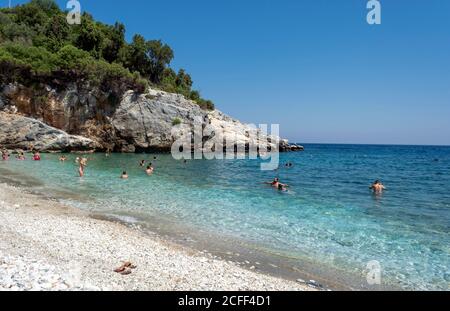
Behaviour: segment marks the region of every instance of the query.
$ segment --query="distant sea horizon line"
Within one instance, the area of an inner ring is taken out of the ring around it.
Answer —
[[[450,147],[450,144],[444,145],[446,144],[404,144],[398,143],[400,144],[386,143],[347,143],[325,142],[291,142],[291,140],[288,141],[292,144],[305,145],[339,145],[346,146],[344,145],[353,146],[387,146],[385,147],[393,146],[414,147]]]

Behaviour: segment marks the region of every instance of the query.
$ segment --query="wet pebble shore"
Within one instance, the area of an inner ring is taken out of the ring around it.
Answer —
[[[198,252],[146,234],[118,223],[93,218],[81,211],[64,206],[57,202],[42,198],[6,184],[0,184],[0,235],[4,238],[0,239],[0,290],[44,290],[48,291],[87,290],[270,290],[313,290],[308,285],[273,277],[240,267],[233,263],[215,259]],[[123,275],[113,271],[125,262],[129,262],[136,267]]]

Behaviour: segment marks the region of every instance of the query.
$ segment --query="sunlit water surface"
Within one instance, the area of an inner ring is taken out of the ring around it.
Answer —
[[[77,177],[77,167],[74,162],[76,155],[68,155],[69,160],[65,163],[58,162],[59,155],[44,154],[41,162],[11,160],[0,164],[0,172],[4,175],[14,173],[36,191],[49,193],[76,207],[110,215],[124,216],[142,221],[156,221],[164,219],[231,239],[239,240],[282,258],[305,260],[363,278],[368,262],[375,260],[381,264],[383,282],[405,289],[428,289],[449,290],[450,279],[450,147],[319,145],[306,145],[306,152],[281,154],[282,167],[276,172],[260,171],[260,160],[216,160],[176,161],[169,155],[142,155],[114,154],[107,158],[104,154],[89,155],[90,160],[84,178]],[[288,193],[281,193],[264,184],[277,176],[290,186]],[[375,196],[367,188],[374,179],[382,179],[388,190],[383,195]],[[152,161],[156,171],[152,176],[147,176],[138,164],[141,159]],[[124,169],[130,176],[129,180],[122,180],[118,177]],[[282,165],[290,161],[295,165],[288,169]]]

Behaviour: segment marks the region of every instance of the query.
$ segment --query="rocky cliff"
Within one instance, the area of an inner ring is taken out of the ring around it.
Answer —
[[[250,134],[254,129],[216,110],[212,111],[202,110],[196,103],[186,99],[180,95],[150,89],[146,94],[138,94],[131,91],[125,92],[120,98],[96,89],[82,88],[75,83],[60,89],[53,88],[47,85],[35,89],[16,84],[11,84],[0,87],[0,127],[0,144],[13,148],[23,148],[31,143],[42,150],[61,150],[65,151],[93,149],[98,150],[109,150],[119,152],[142,152],[169,151],[175,138],[171,132],[175,124],[189,128],[199,121],[203,126],[213,127],[212,135],[220,130],[226,136],[237,136],[238,142],[247,146],[252,138]],[[280,144],[281,151],[289,149],[287,141],[282,140]],[[274,148],[274,137],[270,137],[267,144],[269,148]]]

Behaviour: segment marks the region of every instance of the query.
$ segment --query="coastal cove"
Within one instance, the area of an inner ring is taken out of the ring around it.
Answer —
[[[9,160],[0,163],[1,179],[11,184],[16,184],[29,191],[57,199],[61,203],[88,213],[94,221],[113,220],[138,228],[149,236],[157,236],[165,241],[202,252],[215,260],[225,261],[242,267],[291,280],[301,278],[307,281],[313,280],[329,289],[448,289],[449,244],[448,191],[450,162],[449,147],[370,146],[331,145],[306,145],[306,153],[287,153],[281,155],[282,166],[277,172],[262,172],[258,170],[259,161],[241,160],[189,161],[185,163],[173,160],[170,155],[114,154],[107,158],[102,154],[91,154],[86,176],[82,179],[76,177],[75,155],[68,155],[69,162],[58,163],[58,155],[43,154],[41,162]],[[373,287],[366,283],[366,263],[378,259],[383,269],[382,285]],[[367,188],[373,178],[382,178],[389,190],[380,197],[373,196]],[[262,183],[272,180],[275,175],[291,186],[288,193],[279,193]],[[141,158],[151,162],[155,168],[154,176],[145,176],[138,164]],[[416,188],[411,184],[415,178],[423,181],[425,189]],[[129,173],[130,179],[125,181],[118,179],[123,169]],[[294,168],[283,168],[284,162],[293,162]]]
[[[359,308],[371,301],[402,308],[406,302],[427,308],[437,303],[431,292],[450,292],[450,92],[450,1],[343,1],[288,0],[284,1],[155,1],[12,0],[0,2],[0,287],[18,308],[24,292],[60,292],[62,303],[44,297],[44,305],[60,306],[69,300],[85,304],[84,299],[71,299],[76,292],[91,292],[98,302],[85,305],[129,309],[142,298],[143,305],[201,309],[257,307],[283,309],[306,308],[310,292],[312,309],[342,299],[346,308]]]

